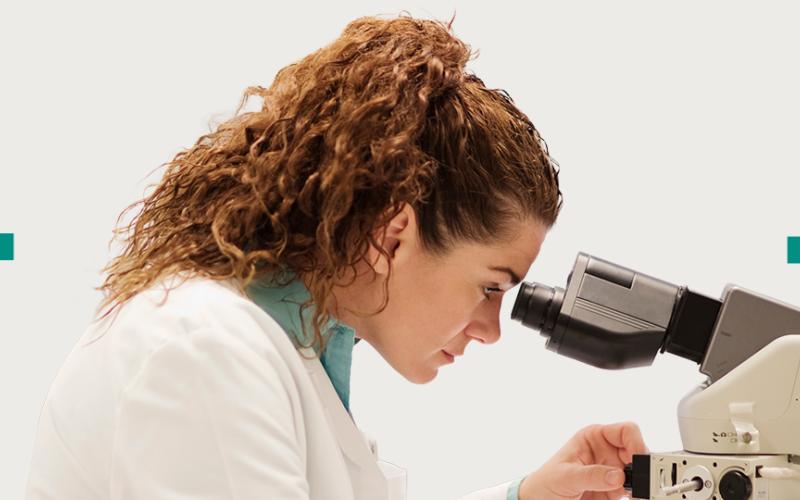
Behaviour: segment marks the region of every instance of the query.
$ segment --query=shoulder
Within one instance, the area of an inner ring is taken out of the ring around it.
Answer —
[[[289,495],[293,498],[305,498],[308,488],[306,470],[307,413],[305,406],[310,391],[306,390],[308,376],[297,352],[278,324],[236,291],[222,283],[202,279],[187,281],[171,291],[165,301],[163,291],[143,293],[110,332],[116,344],[112,351],[116,357],[126,346],[141,349],[144,344],[132,337],[147,339],[147,351],[130,367],[132,372],[122,388],[116,409],[112,456],[112,482],[123,484],[138,498],[153,498],[166,491],[195,491],[198,472],[212,497],[225,497],[234,489],[273,496]]]
[[[229,280],[222,281],[201,277],[194,277],[184,280],[172,277],[151,286],[135,295],[106,318],[91,325],[82,338],[80,343],[91,349],[100,349],[119,367],[126,372],[119,375],[129,380],[142,368],[147,359],[167,346],[171,349],[181,346],[186,348],[211,347],[216,351],[225,351],[269,363],[273,369],[282,373],[282,379],[293,378],[290,372],[305,371],[301,357],[283,329],[274,319],[240,291],[234,282]]]

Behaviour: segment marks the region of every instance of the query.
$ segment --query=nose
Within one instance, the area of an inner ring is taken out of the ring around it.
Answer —
[[[477,340],[485,344],[491,344],[497,342],[500,337],[500,320],[499,316],[500,310],[500,300],[483,302],[483,306],[479,308],[474,319],[468,326],[465,332],[468,336]]]

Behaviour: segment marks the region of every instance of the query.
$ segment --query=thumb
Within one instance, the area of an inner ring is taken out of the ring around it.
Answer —
[[[623,471],[617,467],[601,465],[590,465],[586,466],[578,465],[574,465],[565,471],[565,480],[571,482],[575,488],[581,491],[610,491],[618,489],[623,486],[625,477]]]

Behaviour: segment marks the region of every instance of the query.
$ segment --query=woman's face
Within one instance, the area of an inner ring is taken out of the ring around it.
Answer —
[[[379,276],[375,280],[366,263],[355,282],[348,286],[334,289],[337,307],[336,318],[354,328],[357,336],[370,343],[394,369],[414,383],[426,383],[436,377],[439,367],[451,363],[454,357],[462,355],[470,342],[493,343],[500,338],[499,315],[502,295],[525,276],[536,257],[546,233],[546,227],[536,219],[519,222],[513,240],[493,245],[462,244],[443,257],[435,257],[422,250],[417,234],[417,225],[413,209],[407,205],[390,223],[383,241],[384,247],[391,256],[392,272],[388,287],[388,304],[382,312],[372,316],[357,316],[351,311],[372,312],[381,304],[383,283],[388,267],[386,259],[373,249],[369,256]]]

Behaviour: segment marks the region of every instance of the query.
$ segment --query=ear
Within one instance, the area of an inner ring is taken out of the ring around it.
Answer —
[[[385,276],[389,271],[390,261],[394,267],[410,258],[409,256],[418,248],[417,219],[414,211],[410,204],[405,203],[400,211],[384,226],[377,228],[373,233],[376,240],[389,256],[389,260],[383,255],[371,244],[367,254],[368,261],[376,273]]]

